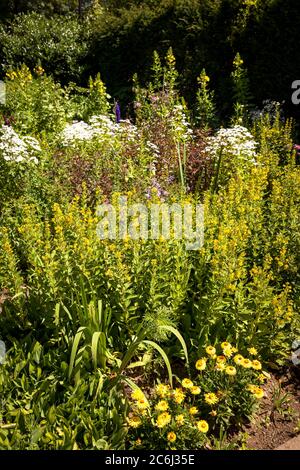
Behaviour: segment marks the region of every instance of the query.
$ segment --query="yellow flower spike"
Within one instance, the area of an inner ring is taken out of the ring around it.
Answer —
[[[209,427],[208,423],[204,420],[200,420],[197,424],[197,427],[199,431],[203,433],[207,433],[209,429]]]

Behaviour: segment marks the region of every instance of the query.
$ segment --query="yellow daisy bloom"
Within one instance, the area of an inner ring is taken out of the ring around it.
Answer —
[[[145,395],[144,394],[141,390],[137,389],[135,390],[131,393],[131,398],[135,400],[140,400],[145,399]]]
[[[214,393],[206,393],[204,396],[205,402],[209,404],[209,405],[213,405],[217,403],[219,401],[217,395]]]
[[[200,420],[197,424],[197,427],[199,431],[203,433],[207,433],[209,429],[209,427],[208,423],[204,420]]]
[[[207,359],[205,358],[201,358],[197,360],[196,365],[196,369],[199,370],[205,370],[206,366]]]
[[[262,399],[264,397],[264,393],[263,389],[259,388],[261,387],[256,387],[256,389],[254,393],[253,393],[255,397],[255,398],[260,399]]]
[[[192,415],[194,415],[198,413],[198,411],[197,407],[194,406],[189,409],[189,413]]]
[[[182,386],[185,388],[192,388],[194,386],[193,382],[189,379],[188,378],[184,378],[182,381]]]
[[[225,370],[225,373],[231,376],[235,376],[237,372],[235,367],[233,366],[227,366]]]
[[[173,432],[169,432],[167,436],[167,440],[170,442],[175,442],[176,438],[176,434]]]
[[[232,345],[228,342],[224,341],[226,342],[222,342],[221,344],[221,348],[223,349],[227,349],[226,348],[232,349]]]
[[[173,392],[173,394],[172,395],[175,402],[175,403],[180,404],[184,401],[185,397],[185,394],[182,389],[178,388],[176,388]]]
[[[206,349],[206,353],[211,356],[214,356],[216,353],[216,348],[212,346],[207,346]]]
[[[163,384],[158,384],[155,389],[156,393],[159,397],[164,398],[168,395],[170,389],[169,385]]]
[[[259,352],[255,349],[257,348],[251,347],[247,349],[249,353],[249,354],[253,355],[257,355],[258,353]]]
[[[252,366],[252,361],[246,358],[245,357],[241,363],[241,365],[245,368],[251,368]]]
[[[136,401],[136,405],[139,410],[144,410],[148,408],[149,408],[149,404],[145,397],[143,398],[142,398]]]
[[[224,371],[226,366],[225,365],[224,363],[220,362],[221,363],[216,363],[215,368],[215,370],[220,371]]]
[[[236,354],[238,355],[235,355],[233,359],[234,361],[237,365],[241,365],[244,359],[244,357],[240,354]]]
[[[156,421],[156,426],[160,428],[162,428],[166,426],[166,425],[170,423],[171,419],[171,415],[167,412],[162,412],[164,413],[159,414]]]
[[[199,386],[194,386],[190,388],[190,390],[193,395],[196,395],[200,394],[201,390]]]
[[[127,418],[128,425],[133,428],[138,428],[141,424],[141,419],[137,416],[133,416],[129,418]]]
[[[178,426],[182,426],[184,423],[184,415],[182,414],[175,416],[175,420]]]
[[[216,362],[219,363],[225,363],[226,361],[226,357],[223,355],[219,355],[218,357],[217,355]]]
[[[160,401],[159,401],[155,407],[156,410],[159,411],[167,411],[169,407],[168,403],[166,402],[168,401],[162,400]]]
[[[260,370],[262,369],[262,365],[260,361],[256,360],[253,360],[252,363],[252,368],[256,370]]]
[[[231,346],[227,346],[229,347],[223,348],[223,353],[225,356],[230,358],[233,354],[234,352]]]

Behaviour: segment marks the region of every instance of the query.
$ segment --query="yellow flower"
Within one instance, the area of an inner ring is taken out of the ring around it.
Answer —
[[[176,438],[176,434],[173,432],[169,432],[167,436],[168,441],[171,442],[175,442]]]
[[[234,361],[237,365],[241,365],[244,359],[242,355],[240,354],[236,354],[238,355],[235,355],[233,359]]]
[[[241,365],[245,368],[251,368],[252,366],[252,362],[248,359],[246,358],[245,357],[241,363]]]
[[[164,398],[168,395],[170,387],[168,386],[170,385],[162,384],[158,384],[156,387],[156,392],[159,397]]]
[[[223,354],[227,357],[231,357],[233,355],[234,351],[232,347],[230,346],[223,348]]]
[[[249,384],[247,387],[248,390],[258,399],[259,399],[263,398],[264,394],[264,393],[263,389],[255,385]]]
[[[138,428],[141,424],[141,419],[137,416],[132,416],[131,418],[127,418],[127,421],[129,426],[134,428]]]
[[[220,362],[221,363],[216,363],[215,368],[217,371],[224,371],[225,367],[226,367],[224,363]]]
[[[253,360],[252,363],[252,368],[256,370],[261,370],[262,368],[261,362],[257,360]]]
[[[211,356],[214,356],[216,353],[216,351],[215,347],[211,346],[207,346],[206,349],[206,353]]]
[[[189,409],[189,413],[192,415],[194,415],[198,413],[198,411],[197,407],[194,406]]]
[[[209,414],[214,417],[217,416],[217,411],[216,410],[212,410]]]
[[[228,348],[232,349],[232,345],[228,342],[222,342],[221,344],[221,348],[224,349]]]
[[[254,393],[255,398],[260,399],[262,399],[264,396],[264,392],[262,388],[258,387],[256,387],[256,389]]]
[[[139,410],[144,410],[148,408],[149,406],[149,404],[145,397],[144,398],[140,398],[140,399],[136,401],[136,405]]]
[[[197,395],[200,394],[201,390],[199,386],[192,386],[190,390],[193,395]]]
[[[219,355],[221,356],[217,356],[216,361],[218,363],[225,363],[226,361],[226,357],[223,355]]]
[[[231,376],[235,376],[237,371],[236,372],[236,368],[233,366],[227,366],[225,370],[226,374],[230,375]]]
[[[196,365],[196,369],[199,370],[205,370],[206,366],[206,363],[207,359],[205,358],[201,358],[197,360]]]
[[[209,429],[209,427],[208,423],[204,420],[200,420],[197,424],[197,427],[199,431],[203,433],[207,433]]]
[[[156,421],[156,426],[160,428],[162,428],[166,426],[166,425],[170,423],[171,419],[171,415],[167,412],[162,412],[164,413],[159,414]]]
[[[168,410],[169,406],[167,402],[168,401],[162,400],[160,401],[159,401],[155,407],[156,410],[159,411],[164,411]]]
[[[218,402],[218,398],[216,394],[214,393],[207,393],[204,395],[205,401],[205,402],[209,404],[209,405],[213,405],[217,403]]]
[[[186,378],[182,380],[182,386],[185,388],[191,388],[193,387],[193,383],[190,379]]]
[[[180,404],[184,401],[185,395],[185,394],[182,389],[178,388],[176,388],[173,392],[173,396],[175,403]]]
[[[137,389],[132,392],[131,397],[132,399],[137,400],[144,399],[145,397],[144,393],[141,390]]]
[[[257,348],[251,347],[247,349],[249,353],[249,354],[253,355],[257,355],[258,353],[256,349]]]
[[[260,375],[259,373],[258,380],[261,382],[259,383],[264,383],[267,379],[267,378],[262,372]]]
[[[142,442],[140,438],[138,438],[135,442],[136,445],[139,446],[143,443]]]
[[[182,426],[184,423],[184,415],[182,414],[178,415],[175,418],[175,420],[178,426]]]

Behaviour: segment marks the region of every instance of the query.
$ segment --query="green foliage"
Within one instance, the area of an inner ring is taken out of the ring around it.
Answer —
[[[196,107],[196,123],[203,129],[207,130],[214,127],[216,123],[216,109],[214,101],[214,92],[210,91],[207,84],[210,80],[206,73],[204,68],[198,78],[199,88],[197,92],[196,99],[197,100]]]
[[[17,15],[12,21],[10,25],[0,29],[0,44],[2,60],[1,61],[2,68],[5,72],[10,68],[20,67],[24,63],[32,70],[39,62],[47,72],[52,74],[63,82],[76,81],[83,72],[84,68],[83,61],[87,48],[87,44],[85,39],[87,32],[87,24],[85,28],[79,23],[77,18],[72,16],[55,16],[47,18],[37,13]]]

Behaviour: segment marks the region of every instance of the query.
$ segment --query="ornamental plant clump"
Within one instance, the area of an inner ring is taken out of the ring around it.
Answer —
[[[216,175],[215,186],[226,184],[230,177],[237,172],[242,172],[253,165],[257,165],[256,152],[258,145],[251,133],[245,127],[238,125],[230,128],[221,128],[215,135],[208,138],[207,145],[205,150],[215,161]]]
[[[29,136],[21,137],[18,134],[12,127],[3,124],[0,128],[0,154],[6,162],[17,163],[38,163],[38,159],[37,157],[41,150],[39,143],[35,138]]]
[[[167,384],[161,383],[157,385],[154,392],[148,399],[140,389],[135,389],[131,395],[130,413],[127,419],[129,444],[130,448],[160,449],[172,449],[201,448],[208,444],[212,435],[218,433],[220,428],[232,425],[239,425],[249,419],[258,403],[265,395],[262,385],[270,377],[268,373],[262,370],[262,362],[257,359],[258,351],[253,347],[247,348],[247,356],[241,354],[236,347],[232,346],[229,342],[225,341],[216,346],[208,345],[205,349],[205,354],[196,361],[195,368],[198,374],[194,379],[184,378],[178,387],[172,388]]]

